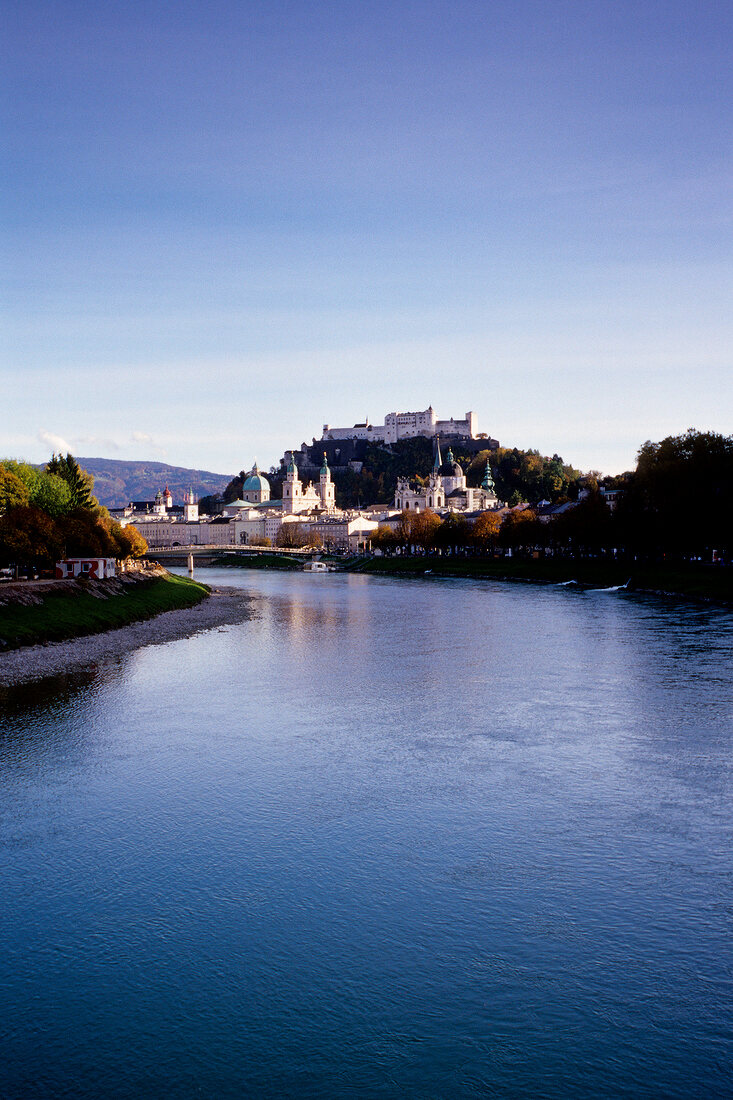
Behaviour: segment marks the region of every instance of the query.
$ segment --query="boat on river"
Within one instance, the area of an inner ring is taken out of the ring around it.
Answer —
[[[315,560],[304,563],[303,570],[308,572],[321,573],[331,572],[335,571],[335,567],[325,562],[318,560]]]

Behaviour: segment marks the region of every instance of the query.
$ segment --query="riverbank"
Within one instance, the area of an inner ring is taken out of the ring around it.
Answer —
[[[30,645],[0,653],[0,689],[91,666],[107,659],[118,658],[143,646],[164,644],[211,629],[241,622],[252,616],[252,600],[240,590],[232,588],[206,590],[207,597],[190,606],[156,613],[155,617],[140,620],[118,628],[44,644]],[[186,578],[171,578],[177,581]]]
[[[210,591],[206,586],[158,568],[122,574],[118,577],[102,580],[66,580],[10,585],[0,590],[0,651],[87,636],[149,619],[164,612],[193,607],[208,597]]]
[[[658,564],[646,565],[624,562],[608,562],[600,560],[530,559],[511,558],[487,559],[422,556],[412,556],[401,558],[374,558],[358,568],[359,572],[409,576],[481,577],[498,580],[550,584],[566,584],[574,582],[581,586],[603,588],[623,586],[631,590],[708,601],[728,605],[733,604],[733,571],[726,566],[696,564],[687,566]]]
[[[309,560],[309,556],[286,556],[268,553],[265,551],[254,554],[229,555],[213,559],[213,566],[219,568],[274,569],[284,571],[301,571],[305,562]]]

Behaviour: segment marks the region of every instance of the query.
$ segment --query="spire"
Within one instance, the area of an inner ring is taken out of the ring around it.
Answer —
[[[436,450],[434,463],[433,468],[433,472],[437,474],[440,470],[442,464],[442,460],[441,456],[439,434],[436,438]]]
[[[294,459],[294,454],[291,453],[291,458],[289,463],[287,467],[287,474],[297,476],[297,468]]]
[[[454,458],[452,449],[449,445],[449,449],[447,453],[446,460],[446,464],[451,467],[454,463]]]
[[[327,455],[325,451],[323,453],[323,464],[320,471],[320,477],[330,477],[330,471],[328,466]]]
[[[489,462],[487,457],[483,479],[481,486],[482,489],[489,492],[495,492],[495,487]]]

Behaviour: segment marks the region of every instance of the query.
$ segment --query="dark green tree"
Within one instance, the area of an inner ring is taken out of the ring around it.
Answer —
[[[654,558],[667,557],[709,557],[714,549],[733,555],[733,437],[711,432],[700,432],[692,428],[682,435],[667,437],[659,442],[646,441],[639,450],[636,470],[629,478],[614,517],[619,543],[638,555]]]
[[[48,472],[62,478],[69,486],[72,508],[81,508],[91,510],[99,507],[98,501],[93,495],[93,478],[85,471],[80,468],[73,456],[68,452],[66,456],[53,454],[51,459],[46,468]]]

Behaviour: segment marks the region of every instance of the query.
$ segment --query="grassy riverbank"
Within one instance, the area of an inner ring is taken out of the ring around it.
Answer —
[[[433,575],[478,577],[539,583],[559,584],[574,581],[583,586],[601,588],[628,584],[632,590],[667,593],[688,598],[708,600],[718,603],[733,604],[733,570],[723,566],[702,564],[678,565],[606,562],[599,560],[576,561],[560,559],[505,559],[445,558],[420,556],[400,558],[376,558],[362,566],[360,571],[381,574],[413,576],[424,575],[428,571]]]
[[[75,638],[106,631],[151,618],[165,611],[187,608],[196,605],[208,595],[208,587],[189,579],[167,574],[151,577],[85,583],[63,582],[46,590],[35,590],[30,585],[18,593],[24,602],[9,601],[0,606],[0,648],[5,649]]]

